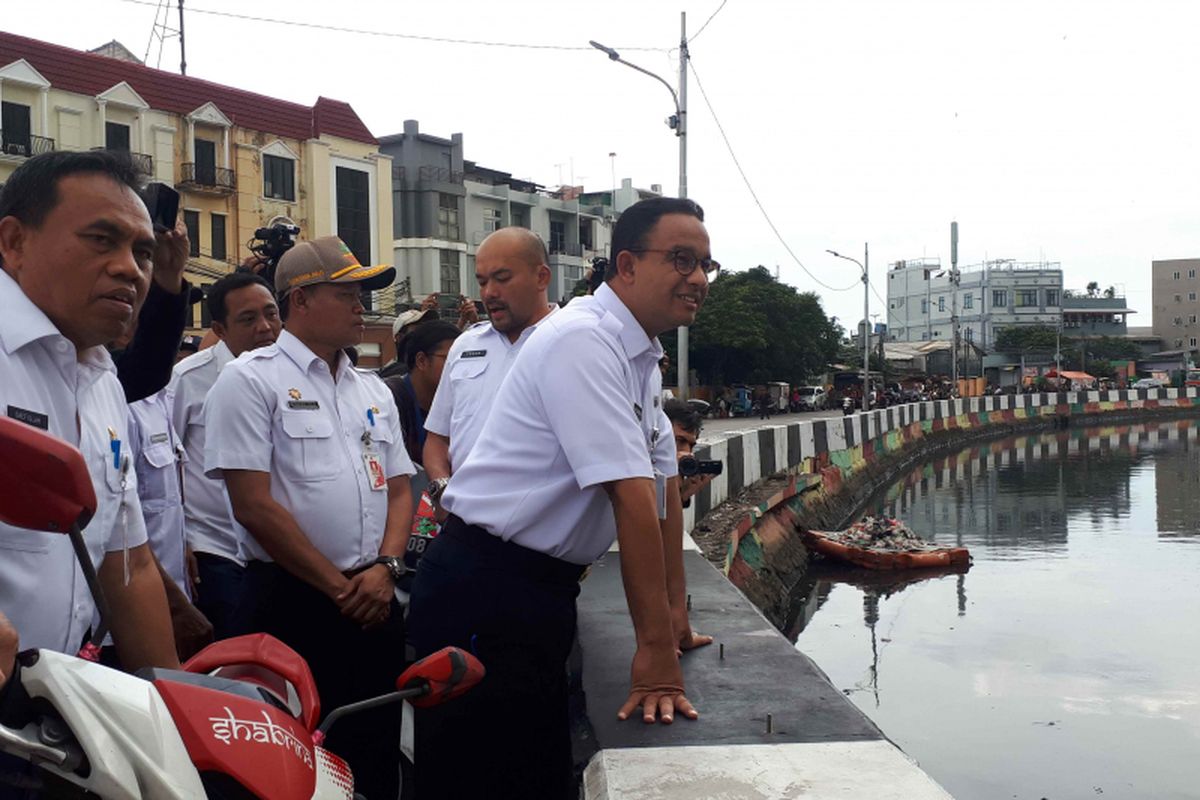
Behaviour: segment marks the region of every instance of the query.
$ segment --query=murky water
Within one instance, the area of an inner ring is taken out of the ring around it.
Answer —
[[[876,510],[898,517],[929,539],[969,547],[975,562],[966,575],[907,576],[828,568],[798,590],[789,635],[884,732],[955,796],[963,800],[1023,798],[1200,798],[1200,424],[1175,423],[1111,427],[1012,438],[977,447],[916,470],[879,497]]]

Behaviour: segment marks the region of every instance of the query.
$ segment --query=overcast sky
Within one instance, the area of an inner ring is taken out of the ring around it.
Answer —
[[[690,46],[695,73],[689,75],[689,194],[705,207],[715,257],[733,269],[777,264],[784,282],[821,293],[826,309],[849,326],[861,318],[862,295],[856,266],[826,255],[827,247],[860,257],[869,241],[873,283],[885,297],[885,265],[898,259],[938,255],[948,264],[950,221],[960,222],[960,266],[992,258],[1061,261],[1068,289],[1095,281],[1128,293],[1132,325],[1150,325],[1150,261],[1200,255],[1195,216],[1200,199],[1200,105],[1195,101],[1200,51],[1195,45],[1200,5],[1192,2],[885,0],[880,2],[729,0]],[[722,0],[608,0],[602,3],[540,0],[509,2],[374,0],[274,3],[253,0],[186,0],[188,74],[308,104],[321,94],[350,102],[376,136],[397,132],[410,117],[432,134],[464,133],[466,158],[549,185],[573,181],[599,190],[624,177],[674,193],[678,183],[678,142],[662,121],[673,109],[664,87],[586,47],[593,38],[676,84],[681,10],[694,36]],[[15,5],[3,16],[6,31],[87,49],[116,38],[140,56],[146,53],[156,8],[123,0],[73,0]],[[569,50],[492,47],[325,31],[201,14],[204,9],[391,33],[585,49]],[[826,290],[804,272],[767,224],[735,167],[696,81],[697,74],[755,192],[792,252],[821,281],[845,291]],[[178,71],[178,40],[167,41],[160,67]],[[872,313],[886,313],[873,294]]]

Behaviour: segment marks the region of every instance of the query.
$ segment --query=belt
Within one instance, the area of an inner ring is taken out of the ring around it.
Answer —
[[[451,514],[437,537],[456,541],[477,551],[485,553],[510,569],[528,577],[566,584],[578,583],[588,567],[579,565],[527,548],[494,535],[481,527],[467,524],[459,518]]]

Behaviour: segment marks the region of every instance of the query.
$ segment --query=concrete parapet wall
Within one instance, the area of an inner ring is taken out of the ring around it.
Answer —
[[[1127,417],[1200,412],[1196,387],[1142,390],[1100,391],[995,396],[914,403],[845,416],[755,429],[697,449],[697,457],[724,460],[726,471],[698,494],[685,516],[686,529],[718,505],[760,480],[782,472],[789,476],[785,487],[756,506],[730,529],[721,570],[771,619],[779,622],[791,583],[801,574],[807,555],[794,532],[798,522],[811,527],[842,528],[873,492],[895,477],[899,470],[937,449],[1004,432],[1052,425],[1062,421],[1120,416]]]

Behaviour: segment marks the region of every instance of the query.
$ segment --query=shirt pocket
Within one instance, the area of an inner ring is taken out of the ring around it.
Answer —
[[[375,425],[368,425],[365,430],[371,435],[371,439],[386,443],[393,443],[394,439],[392,431],[390,426],[391,418],[386,412],[374,413]]]
[[[332,422],[322,413],[314,411],[282,410],[282,426],[285,437],[284,445],[276,460],[282,474],[289,480],[302,481],[314,481],[331,480],[337,477],[343,460],[337,450],[337,444],[334,438]]]
[[[15,551],[35,553],[46,553],[49,549],[50,544],[49,537],[63,534],[57,533],[31,532],[20,529],[6,528],[0,530],[0,551]]]
[[[451,417],[451,424],[454,425],[468,418],[476,413],[481,403],[488,365],[485,359],[460,359],[452,366],[450,378],[454,401]]]
[[[167,496],[174,484],[166,470],[175,470],[177,462],[176,454],[168,440],[143,448],[141,455],[145,463],[139,468],[139,490],[142,494],[143,510],[147,512],[161,510],[170,504],[180,502],[177,494],[172,497]]]

